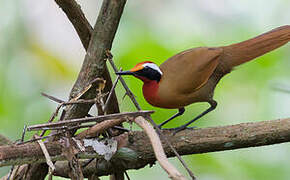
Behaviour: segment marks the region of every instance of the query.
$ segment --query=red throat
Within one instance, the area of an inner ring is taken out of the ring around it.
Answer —
[[[158,88],[159,86],[157,81],[153,80],[148,80],[146,81],[142,81],[144,82],[143,87],[143,94],[146,100],[149,104],[154,105],[158,102],[159,97],[158,96]]]

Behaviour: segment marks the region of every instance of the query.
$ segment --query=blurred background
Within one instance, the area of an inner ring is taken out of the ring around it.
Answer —
[[[0,133],[14,140],[19,139],[24,125],[29,125],[46,122],[55,108],[56,104],[41,96],[39,92],[45,92],[66,100],[83,61],[85,52],[73,27],[64,14],[52,0],[37,1],[33,0],[0,0],[1,4],[0,9]],[[215,0],[162,0],[158,1],[149,0],[145,1],[128,1],[126,5],[112,49],[117,65],[127,70],[140,61],[149,60],[160,64],[169,57],[185,49],[201,46],[216,46],[225,45],[245,40],[282,25],[290,24],[290,1],[284,0],[249,0],[243,1]],[[273,89],[281,85],[290,89],[290,44],[246,64],[240,66],[229,75],[223,78],[216,89],[215,98],[218,102],[218,106],[216,110],[194,124],[201,128],[275,119],[289,117],[290,93],[284,93]],[[184,156],[185,160],[200,180],[242,180],[246,179],[253,180],[257,179],[270,180],[276,179],[283,180],[288,180],[290,176],[290,143],[276,145],[188,156]],[[159,123],[174,114],[177,110],[165,110],[154,108],[145,102],[141,91],[142,83],[137,79],[126,77],[127,83],[136,96],[143,109],[156,110],[153,119]],[[138,171],[134,170],[127,171],[132,179],[167,179],[167,174],[156,164],[153,168],[147,167]],[[82,0],[80,4],[91,24],[94,25],[102,1]],[[173,127],[183,124],[183,120],[189,120],[209,106],[202,103],[189,106],[185,114],[166,126]],[[125,91],[119,86],[117,92],[122,111],[136,111],[128,98],[122,99]],[[178,161],[171,159],[182,172],[187,174]],[[9,167],[0,169],[0,177],[9,171]],[[106,176],[100,179],[108,179]]]

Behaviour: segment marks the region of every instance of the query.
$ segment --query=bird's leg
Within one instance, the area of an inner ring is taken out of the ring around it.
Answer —
[[[217,102],[213,100],[211,100],[210,102],[209,100],[210,107],[206,110],[200,114],[192,120],[185,124],[179,127],[175,128],[174,127],[175,131],[174,134],[176,134],[178,132],[187,128],[187,126],[191,124],[202,117],[208,113],[212,111],[216,108],[217,104]]]
[[[160,130],[162,126],[166,124],[173,119],[181,115],[185,112],[185,108],[183,107],[178,109],[178,113],[177,113],[171,117],[167,120],[158,125],[158,126]]]

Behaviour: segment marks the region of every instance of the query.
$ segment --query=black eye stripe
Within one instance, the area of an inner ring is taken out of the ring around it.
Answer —
[[[134,73],[137,74],[135,75],[146,77],[146,78],[151,80],[155,80],[159,82],[161,78],[161,74],[156,70],[149,67],[144,67],[144,68]]]

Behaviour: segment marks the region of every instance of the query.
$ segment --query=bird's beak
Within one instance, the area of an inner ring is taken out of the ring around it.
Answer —
[[[130,71],[119,71],[121,72],[116,72],[117,75],[134,75],[134,72]]]

